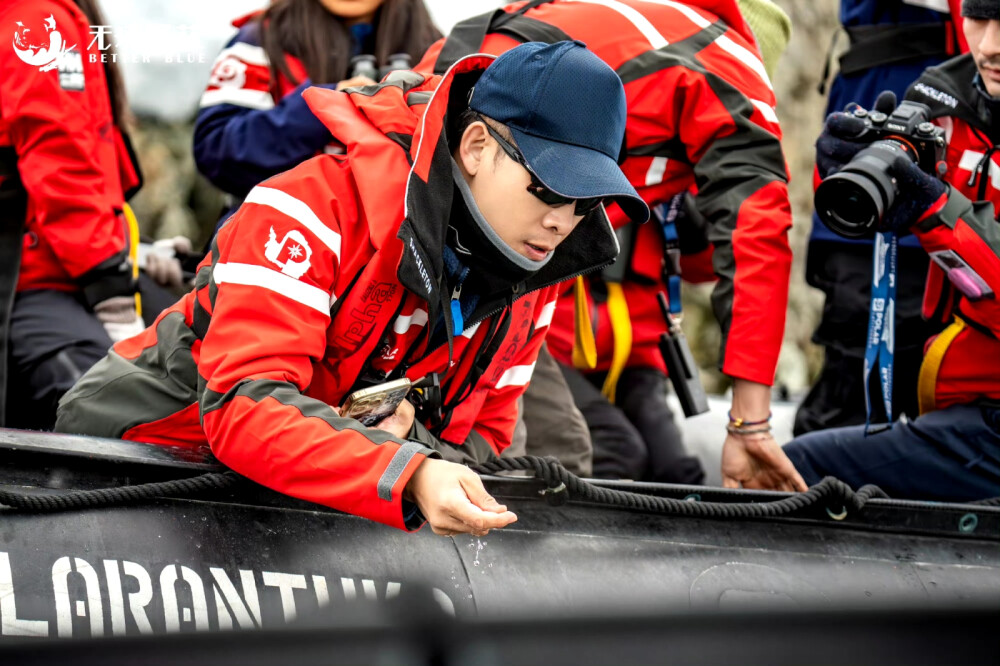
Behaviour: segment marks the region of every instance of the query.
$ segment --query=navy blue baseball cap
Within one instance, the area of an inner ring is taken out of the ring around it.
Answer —
[[[627,110],[624,89],[617,74],[579,41],[562,41],[554,44],[535,42],[525,43],[499,56],[485,71],[474,87],[469,105],[471,109],[504,125],[509,129],[529,168],[544,186],[563,197],[576,199],[600,197],[614,199],[631,219],[641,223],[649,219],[649,209],[622,172],[617,162],[625,131]]]

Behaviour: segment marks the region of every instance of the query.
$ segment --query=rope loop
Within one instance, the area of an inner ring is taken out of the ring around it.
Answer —
[[[700,501],[700,495],[694,502],[691,494],[682,500],[608,488],[589,483],[564,468],[556,459],[550,457],[523,456],[511,458],[498,458],[472,468],[480,474],[494,474],[504,471],[531,471],[535,477],[546,482],[548,489],[540,492],[548,501],[557,496],[561,503],[572,499],[651,513],[707,518],[756,519],[800,514],[811,508],[818,510],[822,507],[833,520],[844,520],[848,514],[860,512],[869,499],[889,497],[879,487],[871,485],[865,486],[856,492],[845,483],[833,477],[827,477],[804,492],[770,502],[730,503]],[[842,507],[836,514],[829,507]]]

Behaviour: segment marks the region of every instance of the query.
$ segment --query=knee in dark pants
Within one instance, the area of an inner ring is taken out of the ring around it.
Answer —
[[[682,436],[673,414],[666,402],[666,387],[667,377],[657,369],[650,367],[631,367],[624,371],[619,382],[617,392],[617,402],[642,439],[648,453],[648,465],[641,480],[665,483],[675,483],[689,485],[700,485],[704,483],[705,473],[699,459],[689,455],[683,444]]]
[[[50,431],[54,425],[58,401],[90,367],[107,354],[112,342],[101,324],[87,308],[78,294],[51,290],[37,290],[18,294],[12,314],[10,334],[10,359],[7,392],[6,426]]]
[[[58,402],[90,367],[105,355],[98,350],[79,347],[61,350],[39,362],[36,367],[15,386],[8,390],[8,402],[7,419],[10,427],[37,430],[52,430],[55,424]]]
[[[608,409],[598,413],[581,410],[588,424],[594,449],[593,458],[593,477],[600,479],[626,479],[641,480],[645,475],[649,459],[645,444],[638,432],[621,411],[608,403]]]
[[[621,409],[611,404],[593,383],[598,377],[587,377],[575,369],[559,364],[574,401],[586,420],[593,446],[593,477],[601,479],[642,479],[648,464],[648,454],[642,437]]]

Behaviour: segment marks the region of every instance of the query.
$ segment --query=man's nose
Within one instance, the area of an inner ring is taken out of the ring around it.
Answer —
[[[1000,20],[989,20],[980,44],[980,51],[981,55],[992,57],[1000,55]]]
[[[543,226],[561,236],[566,236],[573,229],[576,217],[574,211],[575,207],[575,203],[567,203],[567,204],[549,209],[543,219]]]

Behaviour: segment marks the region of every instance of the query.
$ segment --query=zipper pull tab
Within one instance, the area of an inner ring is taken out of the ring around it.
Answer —
[[[453,290],[450,303],[453,322],[453,335],[458,336],[464,331],[464,320],[461,309],[460,298],[462,286],[460,281]]]

